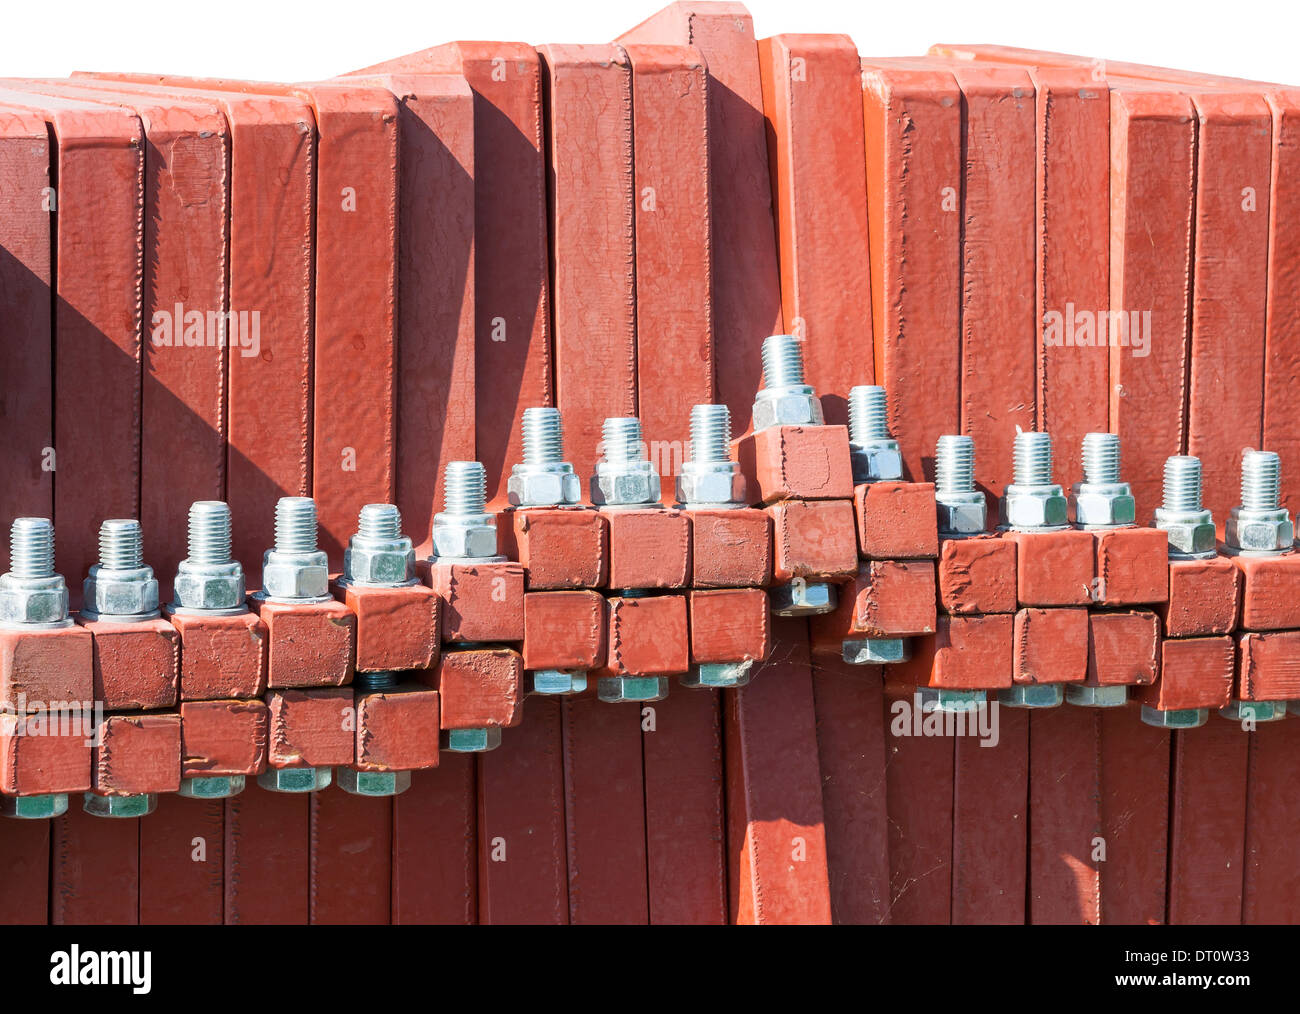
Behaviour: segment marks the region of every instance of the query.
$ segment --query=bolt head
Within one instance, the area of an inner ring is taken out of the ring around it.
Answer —
[[[264,556],[262,583],[262,593],[270,599],[318,599],[329,596],[328,564],[325,553],[321,551],[305,554],[282,554],[270,549]]]
[[[833,585],[825,582],[797,580],[787,584],[770,588],[768,592],[771,612],[775,615],[787,617],[817,615],[833,612],[838,603],[838,597]]]
[[[1068,508],[1067,501],[1059,486],[1023,487],[1008,484],[1001,502],[1001,521],[1003,525],[1014,530],[1027,530],[1064,527],[1068,520]]]
[[[900,638],[886,638],[882,639],[847,639],[842,642],[842,658],[847,664],[862,665],[896,664],[907,661],[910,657],[910,646],[907,640]]]
[[[587,674],[583,672],[559,670],[537,670],[532,673],[532,693],[547,696],[562,696],[583,693],[587,688]]]
[[[482,559],[495,557],[497,553],[497,530],[494,517],[489,514],[460,516],[437,514],[433,527],[433,544],[435,557],[444,557],[466,559]]]
[[[342,790],[354,795],[376,797],[384,797],[397,795],[409,788],[411,783],[411,774],[410,770],[396,771],[359,771],[350,767],[338,768],[335,781]]]
[[[630,506],[659,504],[661,497],[661,479],[649,461],[620,463],[613,465],[601,460],[597,465],[596,475],[591,478],[590,489],[592,502],[598,506]]]
[[[313,792],[328,787],[332,780],[332,769],[328,767],[299,767],[297,768],[269,768],[257,776],[257,782],[260,787],[269,791],[289,793],[302,793]]]
[[[1127,686],[1090,686],[1074,684],[1066,687],[1066,701],[1072,705],[1081,707],[1100,708],[1122,707],[1128,703]]]
[[[882,481],[900,481],[903,475],[901,454],[897,442],[892,440],[875,440],[865,445],[850,444],[850,453],[854,484]]]
[[[357,547],[354,539],[344,553],[344,574],[347,581],[362,585],[385,586],[400,586],[410,583],[414,575],[415,555],[410,539],[402,539],[396,544],[380,549],[368,547]]]
[[[938,530],[946,535],[972,535],[983,534],[987,527],[987,504],[983,494],[977,491],[970,493],[941,493],[936,501]]]
[[[679,678],[680,684],[685,687],[707,689],[735,688],[747,685],[753,676],[754,660],[720,663],[704,663],[693,666],[690,671]]]
[[[1141,709],[1140,718],[1143,723],[1157,728],[1178,729],[1187,729],[1200,727],[1208,721],[1208,709],[1176,709],[1163,711],[1144,704]]]
[[[4,574],[0,579],[0,623],[11,624],[49,624],[62,622],[68,618],[68,591],[61,576],[33,579],[20,579],[11,574]]]
[[[8,796],[0,797],[0,812],[6,816],[21,819],[49,819],[66,813],[68,806],[68,795],[60,793],[23,796]]]
[[[1064,698],[1063,684],[1018,684],[1012,687],[998,690],[998,703],[1007,707],[1032,709],[1039,708],[1052,708],[1062,705]]]
[[[490,751],[500,746],[502,741],[502,730],[498,727],[462,729],[446,730],[442,750],[458,753],[480,753]]]
[[[197,567],[183,560],[178,568],[174,584],[174,596],[176,606],[187,609],[210,611],[238,609],[244,605],[246,592],[243,570],[239,563]]]
[[[201,799],[217,799],[230,798],[239,794],[245,789],[246,779],[245,775],[223,775],[219,776],[199,776],[183,778],[178,794],[185,797]]]
[[[987,706],[987,695],[985,690],[956,690],[944,688],[920,687],[918,690],[922,711],[927,713],[934,711],[953,713],[974,712]]]
[[[83,613],[105,616],[135,616],[155,613],[159,606],[159,587],[151,568],[147,567],[131,570],[105,570],[98,566],[92,566],[83,586],[84,596]]]
[[[1229,705],[1219,710],[1220,716],[1231,721],[1261,723],[1282,720],[1287,714],[1287,701],[1267,701],[1233,700]]]
[[[761,390],[753,405],[752,420],[755,432],[776,426],[795,425],[822,425],[824,420],[820,401],[810,387],[769,390]]]
[[[691,467],[694,463],[688,462],[683,464],[682,470],[676,481],[677,500],[682,504],[701,505],[744,503],[746,490],[745,480],[734,463],[725,463],[725,470],[705,470],[701,467]]]
[[[104,795],[88,792],[83,797],[83,809],[85,813],[100,817],[121,819],[138,818],[153,813],[157,805],[157,796],[153,794],[114,795]]]
[[[1236,506],[1231,512],[1225,527],[1225,544],[1230,550],[1244,554],[1256,553],[1273,554],[1291,550],[1294,539],[1293,523],[1285,510],[1267,511],[1249,511]]]
[[[1189,512],[1170,512],[1158,507],[1154,514],[1153,527],[1163,530],[1168,534],[1169,556],[1176,558],[1190,557],[1203,558],[1216,555],[1216,530],[1209,511]]]
[[[1136,504],[1127,484],[1104,485],[1079,483],[1073,487],[1069,504],[1071,517],[1076,524],[1086,527],[1120,527],[1134,524],[1136,519]]]
[[[581,481],[568,465],[564,470],[545,470],[526,465],[515,465],[507,482],[508,499],[510,503],[517,506],[549,506],[575,504],[581,502]]]
[[[669,692],[669,682],[666,676],[628,676],[624,677],[601,677],[597,683],[597,695],[599,700],[606,703],[649,702],[661,700],[667,697]]]

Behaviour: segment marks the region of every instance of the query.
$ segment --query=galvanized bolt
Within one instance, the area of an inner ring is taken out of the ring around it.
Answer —
[[[439,562],[457,562],[462,561],[497,562],[505,559],[497,553],[497,532],[495,516],[486,512],[486,475],[483,465],[476,461],[451,461],[444,468],[444,510],[434,517],[432,536],[435,560]]]
[[[11,529],[10,571],[0,577],[0,627],[39,628],[55,628],[71,625],[68,610],[68,593],[64,579],[54,571],[54,529],[49,519],[24,517],[14,520]]]
[[[245,596],[245,579],[242,566],[231,558],[232,524],[229,506],[222,501],[198,501],[191,505],[188,518],[188,557],[179,564],[174,583],[174,601],[170,608],[179,614],[238,615],[247,611]]]
[[[802,350],[799,340],[791,335],[771,335],[764,340],[762,350],[764,388],[758,392],[753,408],[753,426],[756,432],[778,425],[821,425],[824,420],[820,403],[812,387],[805,383]]]
[[[745,483],[738,464],[730,458],[731,422],[728,406],[720,404],[697,404],[692,409],[690,423],[690,458],[683,463],[676,484],[677,498],[680,506],[686,509],[731,509],[745,507]]]
[[[661,506],[661,476],[648,459],[640,421],[635,417],[612,417],[605,420],[602,432],[602,458],[598,461],[590,486],[592,502],[603,509],[647,509]]]
[[[1230,555],[1267,556],[1280,555],[1291,550],[1294,542],[1293,522],[1288,512],[1280,506],[1280,459],[1276,453],[1264,451],[1248,451],[1242,458],[1241,505],[1233,508],[1225,527],[1225,549]]]
[[[577,504],[581,499],[581,483],[571,464],[563,459],[563,436],[562,419],[559,410],[553,407],[530,407],[524,409],[522,417],[523,463],[514,466],[507,484],[509,500],[513,505],[526,507]]]
[[[344,555],[344,580],[346,584],[367,587],[405,587],[416,583],[414,568],[415,561],[412,540],[402,533],[402,520],[398,508],[391,504],[367,504],[360,510],[357,533],[350,539]]]
[[[1175,455],[1166,459],[1163,472],[1162,504],[1154,513],[1153,527],[1166,531],[1168,538],[1168,554],[1171,559],[1200,559],[1213,558],[1216,554],[1216,532],[1211,512],[1202,507],[1202,471],[1200,459],[1192,456]]]
[[[851,387],[849,397],[849,423],[850,453],[854,483],[900,480],[902,476],[902,463],[898,444],[891,436],[888,428],[886,391],[883,387],[863,385]]]
[[[1083,439],[1082,458],[1085,480],[1073,486],[1070,498],[1070,519],[1076,526],[1090,530],[1112,529],[1131,526],[1135,523],[1136,509],[1130,486],[1120,480],[1120,440],[1117,434],[1106,432],[1087,433]]]
[[[316,505],[310,497],[283,497],[277,501],[275,513],[275,546],[264,554],[261,597],[272,601],[306,603],[324,602],[330,599],[328,584],[328,565],[326,554],[318,549],[317,538],[318,527]]]
[[[159,588],[152,569],[144,564],[141,522],[134,519],[110,519],[102,523],[99,535],[99,564],[91,567],[84,583],[84,606],[81,614],[89,620],[106,619],[116,622],[142,622],[159,617]]]
[[[1001,524],[1010,530],[1028,532],[1061,530],[1067,526],[1067,502],[1060,486],[1052,481],[1052,449],[1050,436],[1045,432],[1023,431],[1016,434],[1014,446],[1014,481],[1006,486],[1001,502]]]
[[[939,534],[945,538],[961,538],[984,533],[987,525],[987,508],[984,494],[975,488],[975,448],[973,438],[967,435],[942,435],[937,442],[935,464],[935,489]]]

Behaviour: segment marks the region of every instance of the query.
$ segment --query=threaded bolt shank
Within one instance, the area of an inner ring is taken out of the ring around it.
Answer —
[[[1202,510],[1202,474],[1201,463],[1198,457],[1180,455],[1167,458],[1164,466],[1163,477],[1162,508],[1167,511],[1189,512]]]
[[[1280,505],[1280,459],[1276,453],[1264,451],[1252,451],[1245,454],[1242,461],[1241,506],[1248,510],[1265,511],[1278,510]]]
[[[111,519],[103,522],[99,534],[99,566],[107,570],[135,570],[143,567],[142,529],[139,521],[134,519]]]
[[[401,517],[398,508],[391,504],[367,504],[360,510],[357,536],[364,540],[392,542],[401,538]]]
[[[547,465],[558,464],[563,461],[563,436],[562,421],[559,409],[552,407],[530,407],[524,409],[522,417],[523,461],[528,465]]]
[[[1118,435],[1107,432],[1093,432],[1085,435],[1082,446],[1082,461],[1085,481],[1090,484],[1115,484],[1120,482],[1120,463],[1121,449]]]
[[[771,335],[764,340],[762,350],[764,386],[769,389],[781,387],[799,386],[805,384],[802,351],[798,339],[791,335]]]
[[[230,509],[226,503],[218,501],[198,501],[191,505],[188,520],[188,558],[195,565],[223,565],[231,562],[232,528]]]
[[[15,519],[11,528],[11,572],[18,578],[46,578],[54,576],[54,530],[50,519],[23,517]]]
[[[609,464],[625,463],[645,460],[645,448],[642,438],[641,422],[635,417],[612,417],[606,419],[603,425],[602,436],[604,459]]]
[[[1018,486],[1039,486],[1052,484],[1052,451],[1050,435],[1044,432],[1030,431],[1022,431],[1016,435],[1014,446],[1014,484]]]
[[[973,438],[967,435],[941,435],[937,444],[935,469],[936,487],[938,493],[965,493],[974,491],[974,455],[975,451]]]
[[[444,512],[453,515],[469,515],[484,514],[486,505],[486,478],[484,466],[478,461],[452,461],[447,464],[444,474]]]
[[[316,505],[311,497],[283,497],[277,501],[275,516],[275,552],[286,554],[301,554],[317,552],[318,523]]]
[[[849,423],[850,439],[852,443],[862,445],[870,440],[890,438],[887,420],[887,399],[885,389],[879,386],[862,385],[851,388],[849,398]]]
[[[729,410],[726,405],[714,404],[699,404],[692,408],[690,427],[692,460],[699,463],[728,461],[730,457],[731,423]]]

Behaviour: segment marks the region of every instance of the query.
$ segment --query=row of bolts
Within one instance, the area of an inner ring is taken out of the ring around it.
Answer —
[[[940,535],[955,539],[978,533],[944,525],[944,506],[969,506],[975,496],[974,442],[968,435],[943,435],[936,447],[936,499],[940,506]],[[198,501],[189,510],[187,567],[240,567],[231,557],[231,514],[221,501]],[[455,526],[470,517],[495,529],[495,519],[486,510],[486,474],[481,462],[455,461],[445,468],[444,510],[434,521],[435,548],[440,525]],[[54,569],[54,528],[47,518],[18,518],[11,528],[11,571],[0,580],[60,579]],[[557,408],[525,408],[522,419],[524,460],[514,473],[541,470],[571,475],[572,467],[563,461],[562,421]],[[694,465],[733,471],[729,409],[724,405],[697,405],[692,409],[690,455],[684,474]],[[316,505],[310,497],[284,497],[275,506],[275,547],[264,558],[318,556]],[[1127,687],[1094,688],[1040,684],[1000,691],[999,702],[1012,707],[1055,707],[1064,699],[1089,707],[1119,706],[1127,701]],[[866,385],[852,388],[849,400],[850,449],[896,446],[888,429],[885,389]],[[794,336],[774,335],[763,342],[764,392],[769,400],[785,393],[812,396],[804,380],[800,343]],[[1041,432],[1019,432],[1015,438],[1013,488],[1061,497],[1061,487],[1052,482],[1051,436]],[[99,539],[101,580],[115,572],[145,571],[140,521],[115,519],[103,522]],[[1280,508],[1280,471],[1276,453],[1251,451],[1243,457],[1242,511],[1277,512]],[[1195,456],[1173,456],[1165,464],[1162,512],[1180,518],[1204,512],[1201,503],[1201,465]],[[411,541],[401,534],[401,517],[395,504],[364,505],[349,550],[376,548],[410,552]],[[773,611],[781,615],[812,615],[835,610],[835,587],[827,582],[798,581],[773,590]],[[646,465],[646,448],[637,417],[607,418],[603,431],[604,465]],[[1085,485],[1121,486],[1118,435],[1092,432],[1084,440]],[[601,689],[602,700],[653,701],[667,695],[667,678],[611,677]],[[906,647],[900,639],[845,640],[844,659],[855,664],[882,664],[906,660]],[[268,770],[258,783],[274,791],[315,791],[331,783],[330,768]],[[752,661],[699,667],[682,681],[688,686],[737,687],[749,682]],[[135,817],[153,810],[154,796],[109,797],[86,793],[85,811],[99,816]],[[391,795],[409,786],[409,772],[369,773],[351,772],[341,787],[368,795]],[[53,816],[66,810],[66,796],[4,797],[0,811],[12,816]],[[921,689],[923,708],[964,712],[984,705],[984,692]],[[243,776],[184,778],[181,794],[217,799],[243,790]],[[533,693],[570,694],[586,690],[586,673],[548,672],[534,674]],[[500,729],[452,730],[444,749],[477,753],[500,744]],[[1204,710],[1162,712],[1143,706],[1143,720],[1162,727],[1191,727],[1205,722]],[[748,506],[739,496],[702,504],[685,497],[678,477],[679,507],[716,509]],[[357,687],[375,691],[396,685],[395,673],[357,673]],[[358,581],[346,559],[344,581],[384,588],[416,583],[409,564],[400,581]],[[659,506],[656,473],[653,493],[636,502],[597,504],[605,509]],[[7,627],[52,627],[72,624],[65,608],[60,620],[40,623],[6,622]],[[156,608],[146,613],[107,617],[117,621],[143,621],[161,615]],[[272,601],[321,601],[329,596],[273,596],[257,592]],[[1224,716],[1239,719],[1256,702],[1235,702]],[[864,474],[854,458],[855,483],[902,476]],[[813,396],[805,424],[821,423],[820,407]],[[459,560],[495,559],[495,538],[489,551],[453,558]],[[171,608],[184,612],[231,612],[190,606],[178,601]],[[1065,526],[1046,524],[1013,527],[1018,531],[1053,530]],[[558,496],[549,504],[522,502],[510,498],[525,509],[569,501]],[[1171,557],[1214,556],[1214,551],[1183,554],[1171,548]],[[625,589],[625,594],[644,595],[645,589]]]

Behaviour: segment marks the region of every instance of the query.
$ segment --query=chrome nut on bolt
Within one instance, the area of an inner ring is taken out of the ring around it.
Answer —
[[[1202,507],[1202,470],[1200,460],[1193,456],[1178,455],[1167,458],[1164,466],[1162,505],[1154,511],[1153,527],[1166,531],[1168,538],[1168,554],[1171,559],[1200,559],[1213,558],[1216,554],[1216,530],[1211,512]]]
[[[401,517],[397,507],[391,504],[368,504],[361,508],[357,532],[350,540],[344,554],[344,583],[369,587],[401,587],[415,584],[415,557],[412,540],[401,532]]]
[[[890,435],[887,422],[887,402],[885,388],[877,386],[856,386],[850,389],[849,404],[849,422],[850,454],[854,484],[882,481],[895,481],[902,478],[902,461],[898,443]]]
[[[200,613],[212,615],[236,615],[247,611],[245,577],[241,564],[231,558],[231,515],[228,505],[219,501],[199,501],[191,505],[188,520],[188,557],[180,562],[174,582],[173,611],[180,613]]]
[[[581,502],[581,483],[571,464],[563,459],[563,435],[561,414],[558,409],[551,407],[530,407],[524,409],[522,417],[523,462],[514,466],[507,482],[508,497],[511,504],[521,507],[571,505]]]
[[[596,463],[596,474],[591,478],[590,489],[593,504],[603,508],[652,508],[661,506],[661,476],[648,459],[639,419],[632,417],[607,418],[603,426],[601,450],[602,458]]]
[[[275,514],[275,547],[264,554],[261,596],[272,601],[321,602],[329,600],[327,555],[318,549],[317,540],[318,531],[316,505],[310,497],[284,497],[277,502]]]
[[[693,406],[690,423],[690,457],[682,465],[676,483],[677,500],[684,509],[731,509],[745,506],[745,481],[738,464],[730,458],[731,428],[730,414],[727,405],[702,404]]]
[[[775,615],[787,617],[818,615],[833,612],[838,604],[838,596],[835,586],[828,582],[803,579],[799,578],[787,584],[771,587],[768,591],[771,612]]]
[[[486,476],[484,466],[476,461],[451,461],[444,470],[444,511],[435,515],[432,530],[434,558],[438,562],[499,562],[505,559],[498,555],[496,516],[486,511]]]
[[[83,616],[88,619],[110,619],[116,622],[134,622],[150,620],[159,617],[159,587],[152,569],[143,563],[142,532],[139,520],[116,519],[103,521],[99,535],[100,563],[89,568],[89,575],[83,584],[84,596]]]
[[[821,405],[813,388],[805,383],[802,353],[799,340],[791,335],[771,335],[764,340],[762,350],[764,388],[757,393],[752,412],[752,422],[755,433],[774,426],[791,425],[821,425],[824,421]]]
[[[1086,529],[1108,529],[1131,526],[1135,523],[1136,515],[1135,501],[1128,483],[1120,481],[1120,442],[1118,434],[1095,432],[1086,434],[1083,440],[1082,457],[1085,480],[1073,486],[1069,503],[1071,520],[1079,527]]]
[[[1001,503],[1001,526],[1014,531],[1055,531],[1067,528],[1067,501],[1060,486],[1052,482],[1052,457],[1051,438],[1047,433],[1030,431],[1017,433],[1014,446],[1014,482],[1005,487]]]
[[[1292,549],[1294,538],[1293,522],[1287,511],[1280,506],[1280,460],[1276,453],[1263,451],[1249,451],[1242,458],[1241,505],[1232,509],[1225,527],[1225,549],[1230,555],[1265,556],[1279,555]]]
[[[0,577],[0,627],[26,627],[42,629],[65,627],[72,624],[68,611],[68,592],[63,577],[54,571],[54,529],[49,519],[24,517],[14,520],[11,529],[11,546],[10,571]]]
[[[974,471],[974,441],[969,435],[943,435],[938,440],[935,459],[936,497],[939,533],[946,538],[960,538],[984,533],[987,526],[987,506],[984,494],[975,488]]]

